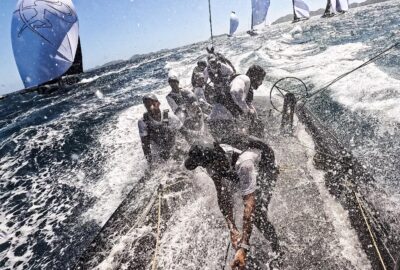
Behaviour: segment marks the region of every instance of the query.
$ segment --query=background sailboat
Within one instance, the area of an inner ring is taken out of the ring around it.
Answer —
[[[293,22],[297,22],[301,20],[304,20],[309,19],[310,15],[309,8],[307,4],[302,0],[293,0],[293,5],[294,17]]]
[[[25,87],[29,88],[57,81],[61,76],[66,75],[77,74],[83,72],[82,61],[82,55],[80,46],[78,18],[73,4],[71,0],[49,1],[25,0],[19,0],[16,9],[13,13],[11,31],[12,44],[15,59],[20,75]]]
[[[349,5],[348,0],[336,0],[336,11],[342,13],[347,12],[349,8]]]
[[[348,11],[349,7],[349,5],[348,0],[328,0],[327,3],[326,9],[323,16],[321,17],[330,17],[335,15],[338,13],[343,13]]]
[[[251,26],[251,30],[247,32],[247,33],[251,35],[255,35],[254,27],[261,24],[265,22],[270,5],[270,0],[252,0],[252,11]]]
[[[232,36],[236,31],[239,25],[239,19],[235,12],[233,10],[230,16],[230,25],[229,36]]]

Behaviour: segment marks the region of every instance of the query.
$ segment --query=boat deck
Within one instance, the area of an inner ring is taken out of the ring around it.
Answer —
[[[155,196],[158,183],[164,183],[164,189],[161,212],[161,222],[160,247],[157,254],[158,269],[224,269],[231,269],[228,265],[235,251],[230,248],[225,263],[228,241],[228,231],[217,204],[215,188],[210,178],[200,168],[193,172],[184,171],[181,160],[168,163],[165,167],[135,188],[123,205],[105,226],[103,231],[81,259],[78,269],[119,269],[123,267],[130,269],[151,269],[156,241],[157,210],[158,200]],[[303,125],[295,118],[295,130],[293,136],[280,136],[280,114],[273,111],[266,97],[255,97],[255,103],[261,118],[265,120],[267,141],[274,150],[280,173],[276,182],[267,214],[276,231],[284,252],[279,269],[371,269],[371,265],[359,242],[356,231],[352,228],[347,213],[340,204],[329,192],[325,185],[324,172],[318,170],[313,166],[314,148],[311,136],[307,134]],[[251,241],[252,246],[247,269],[271,269],[271,260],[276,257],[271,250],[270,244],[257,229],[253,229]],[[237,196],[236,219],[240,224],[242,211],[241,198]]]

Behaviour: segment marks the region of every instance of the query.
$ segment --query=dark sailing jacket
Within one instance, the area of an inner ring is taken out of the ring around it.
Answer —
[[[176,104],[179,107],[177,108],[172,108],[174,113],[178,113],[177,112],[179,109],[182,110],[186,109],[186,107],[197,100],[196,96],[191,92],[187,90],[183,89],[181,89],[178,93],[173,91],[170,92],[167,96],[167,98],[169,98],[173,100]]]
[[[240,156],[244,151],[241,151],[252,148],[261,150],[261,157],[260,161],[258,165],[260,174],[270,176],[279,173],[275,164],[275,158],[274,151],[269,146],[269,145],[258,138],[253,136],[249,136],[244,138],[241,136],[233,136],[230,140],[226,142],[229,146],[236,148],[234,151],[226,151],[222,148],[220,144],[217,147],[215,154],[214,161],[218,163],[219,170],[214,172],[214,177],[225,178],[236,183],[239,179],[235,169],[235,165]]]
[[[161,150],[160,155],[162,158],[167,159],[170,155],[170,153],[175,143],[176,136],[176,132],[169,127],[169,118],[168,116],[169,110],[163,110],[163,116],[161,121],[157,121],[152,118],[146,111],[143,116],[143,120],[146,125],[148,130],[148,134],[150,141],[158,145]]]
[[[214,89],[215,93],[214,94],[214,102],[222,105],[230,111],[234,117],[236,117],[243,114],[242,110],[235,102],[230,91],[231,89],[231,82],[237,77],[241,75],[242,74],[237,74],[233,76],[229,79],[229,84],[225,86],[218,89]],[[254,93],[252,88],[250,87],[249,91],[246,97],[246,102],[249,106],[252,104],[254,97]]]

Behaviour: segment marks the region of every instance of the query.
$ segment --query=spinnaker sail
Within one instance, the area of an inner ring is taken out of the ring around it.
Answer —
[[[253,31],[254,27],[255,26],[256,26],[265,22],[266,18],[270,5],[270,0],[252,0],[252,17],[251,28]]]
[[[235,12],[233,10],[230,16],[230,28],[229,35],[232,36],[236,31],[239,25],[239,19]]]
[[[309,8],[307,4],[302,0],[293,0],[294,17],[294,21],[298,21],[304,19],[308,19],[310,16]]]
[[[80,47],[78,18],[73,4],[71,0],[19,0],[15,11],[12,18],[11,34],[14,57],[22,80],[26,88],[37,86],[58,78],[64,75],[76,74],[82,72],[82,56]]]

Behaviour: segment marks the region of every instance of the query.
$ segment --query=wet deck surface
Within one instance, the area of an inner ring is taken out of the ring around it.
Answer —
[[[275,152],[277,162],[281,169],[280,174],[273,192],[268,214],[277,231],[278,236],[285,251],[282,269],[370,269],[369,263],[356,236],[356,232],[351,227],[346,213],[341,206],[329,193],[324,182],[324,173],[314,168],[312,160],[314,153],[312,140],[295,117],[295,130],[293,136],[279,136],[280,114],[275,111],[269,112],[270,108],[267,101],[267,106],[263,114],[266,115],[268,130],[267,140]]]
[[[218,207],[214,185],[204,171],[198,169],[193,173],[184,171],[181,162],[163,170],[149,179],[134,193],[122,212],[109,226],[102,238],[83,261],[81,268],[116,269],[123,267],[130,269],[151,269],[155,243],[156,221],[156,206],[150,211],[147,218],[141,223],[139,228],[126,228],[137,223],[137,218],[145,207],[138,207],[149,200],[159,182],[168,185],[180,183],[171,189],[164,191],[160,247],[157,257],[159,269],[223,269],[228,241],[228,231]],[[280,269],[371,269],[368,259],[362,249],[355,232],[351,227],[347,214],[325,187],[323,172],[315,169],[312,163],[312,158],[314,154],[312,141],[302,125],[296,123],[294,136],[279,136],[280,114],[270,110],[269,102],[264,98],[256,97],[260,116],[266,123],[266,139],[275,152],[276,159],[281,171],[274,188],[267,215],[275,228],[284,253],[281,259]],[[272,269],[270,262],[275,257],[270,244],[255,227],[251,240],[252,247],[247,269]],[[236,220],[241,223],[242,208],[240,196],[236,196]],[[233,257],[234,252],[231,248],[228,254],[227,265]],[[128,217],[131,221],[123,221]]]

